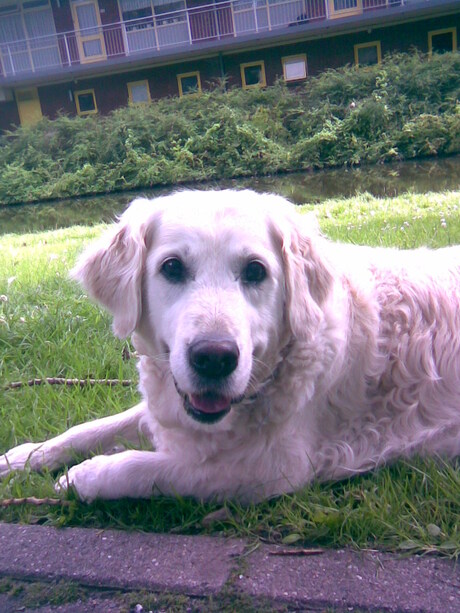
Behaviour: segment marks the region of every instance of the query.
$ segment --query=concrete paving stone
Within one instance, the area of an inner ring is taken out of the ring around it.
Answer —
[[[124,591],[139,590],[161,594],[176,594],[202,598],[203,610],[208,596],[216,603],[240,594],[244,602],[255,600],[273,603],[273,610],[281,604],[292,610],[309,611],[318,610],[414,613],[460,613],[460,566],[449,560],[437,557],[401,556],[371,551],[327,550],[318,555],[299,555],[295,549],[263,545],[251,553],[244,539],[232,540],[216,537],[199,537],[74,528],[59,529],[43,526],[25,526],[0,523],[0,577],[39,582],[71,581],[90,588],[92,600],[40,609],[42,613],[91,613],[99,609],[116,612],[118,599],[95,589],[100,588]],[[10,601],[0,594],[0,612],[9,611]]]
[[[433,613],[460,613],[460,566],[452,561],[435,557],[409,556],[403,557],[385,553],[344,550],[327,550],[320,555],[307,556],[289,555],[275,555],[280,550],[275,547],[264,546],[252,554],[246,572],[239,577],[239,588],[252,596],[260,596],[310,609],[329,607],[345,610],[361,609],[368,611],[380,611],[412,613],[428,612]]]
[[[69,528],[59,529],[43,526],[24,526],[0,523],[0,575],[35,580],[70,580],[84,585],[125,589],[141,588],[184,593],[191,595],[206,595],[219,592],[229,579],[234,563],[234,557],[244,552],[244,541],[200,536],[195,537],[90,529]]]

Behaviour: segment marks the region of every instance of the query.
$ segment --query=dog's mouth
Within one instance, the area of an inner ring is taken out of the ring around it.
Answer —
[[[198,422],[205,424],[215,424],[225,417],[230,411],[233,405],[239,404],[243,399],[243,397],[237,398],[233,398],[217,392],[210,390],[199,393],[186,394],[181,391],[174,378],[176,389],[183,401],[184,408],[188,415]]]
[[[211,424],[216,423],[225,417],[230,412],[233,401],[229,397],[210,391],[199,394],[192,394],[184,396],[184,407],[188,415],[200,423]]]

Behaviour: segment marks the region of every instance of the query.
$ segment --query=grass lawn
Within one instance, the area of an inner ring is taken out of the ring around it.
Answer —
[[[460,554],[460,481],[458,468],[440,461],[399,462],[376,472],[338,483],[314,484],[299,493],[249,507],[228,503],[220,519],[203,521],[210,513],[220,508],[214,504],[203,504],[187,499],[153,499],[146,501],[95,502],[89,505],[81,504],[69,493],[70,505],[59,507],[25,505],[0,509],[0,519],[7,521],[197,533],[236,535],[285,543],[386,548],[393,550],[435,552],[454,557]],[[48,438],[77,423],[124,410],[138,400],[137,387],[71,387],[51,385],[5,389],[7,383],[43,377],[137,379],[135,360],[122,358],[130,344],[112,337],[109,317],[87,299],[79,288],[67,279],[67,272],[84,244],[99,234],[102,227],[77,227],[52,232],[0,236],[0,452],[24,441]],[[380,200],[364,195],[352,199],[328,201],[314,207],[306,204],[305,210],[315,209],[323,231],[332,238],[365,244],[394,246],[409,248],[421,245],[436,247],[460,242],[460,191],[407,196]],[[11,475],[0,483],[0,499],[29,496],[54,497],[54,475],[25,472]]]

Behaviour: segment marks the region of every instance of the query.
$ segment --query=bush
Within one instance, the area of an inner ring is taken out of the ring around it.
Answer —
[[[415,52],[386,57],[381,65],[363,68],[347,67],[329,71],[308,80],[305,87],[293,89],[281,83],[265,89],[223,91],[222,85],[197,97],[163,99],[148,105],[122,108],[105,117],[71,118],[62,116],[53,121],[44,118],[36,126],[20,128],[0,138],[0,202],[4,204],[147,187],[155,185],[273,173],[311,168],[384,162],[388,160],[457,153],[460,149],[459,111],[460,85],[460,54],[452,53],[427,58]]]

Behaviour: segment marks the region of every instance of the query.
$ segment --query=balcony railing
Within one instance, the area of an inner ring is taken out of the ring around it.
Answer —
[[[374,9],[401,5],[405,0],[226,0],[217,4],[198,7],[100,26],[39,37],[0,43],[0,75],[5,77],[37,72],[64,69],[76,65],[150,52],[154,55],[164,49],[185,47],[199,43],[284,28],[289,28],[314,21],[358,14]]]

